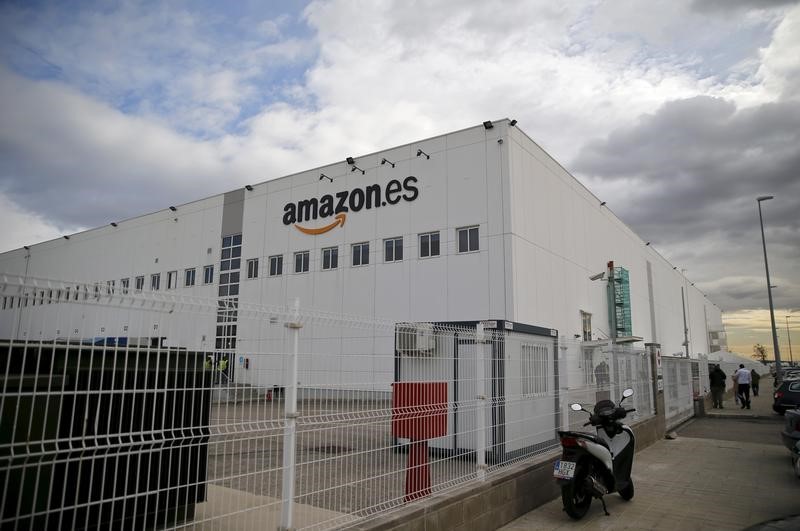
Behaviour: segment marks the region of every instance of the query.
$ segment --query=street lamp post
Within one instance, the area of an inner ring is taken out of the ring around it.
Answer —
[[[790,363],[793,367],[794,364],[793,359],[791,340],[789,325],[789,315],[785,315],[786,320],[787,338],[788,342],[790,357]]]
[[[776,385],[780,384],[782,380],[781,373],[781,363],[779,347],[775,322],[773,302],[771,290],[772,286],[770,280],[765,240],[763,224],[763,219],[761,206],[761,202],[773,199],[773,196],[761,196],[756,199],[758,204],[760,225],[761,229],[762,242],[765,264],[766,279],[767,283],[768,295],[773,341],[776,370]]]

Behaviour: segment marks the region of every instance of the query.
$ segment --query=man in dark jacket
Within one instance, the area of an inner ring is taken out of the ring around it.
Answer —
[[[760,376],[754,369],[749,372],[751,372],[751,388],[753,392],[753,397],[758,396]]]
[[[712,394],[713,408],[723,408],[723,396],[725,391],[726,379],[726,375],[717,363],[709,374],[709,380],[711,392]]]

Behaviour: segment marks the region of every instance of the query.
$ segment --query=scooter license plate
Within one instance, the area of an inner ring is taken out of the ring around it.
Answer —
[[[576,462],[563,461],[559,460],[554,463],[554,469],[553,476],[556,478],[567,479],[571,479],[574,477],[576,466]]]

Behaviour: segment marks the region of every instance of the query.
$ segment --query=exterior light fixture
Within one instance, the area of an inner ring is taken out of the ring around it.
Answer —
[[[430,159],[430,155],[427,154],[427,153],[420,149],[418,149],[416,155],[418,157],[422,155],[423,155],[427,158],[425,159]]]
[[[25,245],[22,247],[26,250],[29,250],[30,248],[29,246]],[[788,317],[787,318],[788,320]]]
[[[64,235],[63,238],[67,240],[71,239],[70,238],[68,235]]]
[[[110,224],[112,227],[116,227],[119,225],[115,222],[111,222]]]
[[[346,162],[352,166],[351,168],[351,172],[355,172],[356,170],[361,171],[362,175],[366,174],[364,170],[356,166],[355,161],[353,157],[346,157]]]
[[[252,186],[248,184],[244,186],[247,191],[253,191],[253,186]]]
[[[645,243],[645,246],[649,246],[650,244],[649,240],[648,242]]]
[[[484,128],[487,130],[491,129],[494,127],[492,122],[490,121],[484,121],[483,124]]]
[[[517,120],[516,119],[512,119],[509,123],[510,126],[515,126],[517,124]]]
[[[169,209],[174,212],[175,211],[177,211],[177,208],[174,206],[170,206]]]
[[[323,173],[321,173],[319,177],[319,180],[328,179],[332,184],[333,180],[333,179]]]
[[[381,165],[390,164],[392,168],[395,168],[395,163],[394,163],[390,161],[385,158],[382,158],[381,163]]]
[[[606,201],[602,201],[600,204],[600,206],[602,206],[606,205]]]

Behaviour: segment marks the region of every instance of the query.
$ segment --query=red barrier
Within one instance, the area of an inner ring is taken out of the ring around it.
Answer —
[[[446,382],[395,382],[393,386],[392,431],[395,437],[408,438],[412,440],[408,458],[404,500],[407,502],[430,495],[430,470],[428,460],[428,439],[444,436],[447,432],[447,413],[448,407]]]

